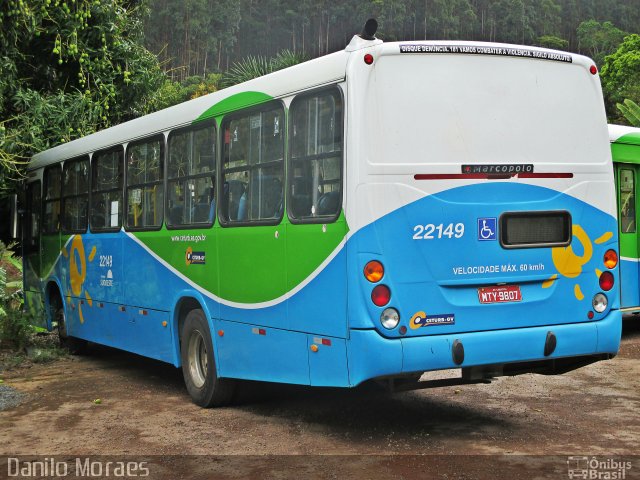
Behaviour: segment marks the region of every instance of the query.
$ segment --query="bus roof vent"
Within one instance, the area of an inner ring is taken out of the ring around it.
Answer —
[[[376,39],[375,34],[379,23],[373,18],[367,20],[361,33],[357,35],[355,35],[345,49],[348,53],[354,51],[364,48],[383,43],[382,40]]]
[[[362,31],[359,36],[364,40],[375,40],[375,34],[377,30],[378,26],[378,22],[373,18],[371,18],[366,21]]]

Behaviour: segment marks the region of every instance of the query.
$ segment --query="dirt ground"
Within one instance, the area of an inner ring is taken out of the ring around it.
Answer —
[[[95,347],[88,356],[66,358],[55,362],[1,373],[4,384],[26,395],[20,405],[0,411],[0,476],[4,478],[8,455],[44,455],[58,459],[104,455],[119,459],[147,459],[151,478],[291,478],[396,478],[567,478],[575,457],[609,463],[601,464],[598,471],[614,472],[619,462],[631,462],[617,478],[640,478],[640,316],[625,317],[621,352],[614,360],[600,362],[561,376],[528,375],[499,378],[490,384],[424,390],[390,394],[369,386],[350,390],[313,388],[250,383],[241,384],[238,404],[232,407],[204,410],[192,404],[183,385],[181,372],[174,367],[115,350]]]

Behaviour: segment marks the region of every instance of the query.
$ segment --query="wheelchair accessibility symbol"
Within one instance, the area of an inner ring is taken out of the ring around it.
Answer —
[[[497,220],[494,216],[493,218],[478,218],[478,241],[493,241],[497,240]]]

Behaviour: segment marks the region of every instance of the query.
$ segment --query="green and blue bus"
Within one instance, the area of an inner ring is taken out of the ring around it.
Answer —
[[[320,386],[352,387],[374,378],[393,385],[417,380],[424,371],[459,369],[459,377],[435,381],[434,385],[481,382],[496,376],[533,372],[555,375],[617,354],[621,332],[616,204],[607,126],[597,68],[584,56],[533,47],[477,42],[382,42],[369,33],[357,36],[341,51],[103,130],[33,156],[25,186],[23,237],[26,304],[45,312],[47,329],[57,328],[63,342],[75,351],[88,341],[133,352],[181,367],[190,396],[203,407],[230,403],[237,379]]]
[[[640,275],[639,264],[640,260],[637,221],[638,212],[636,190],[640,168],[640,128],[629,127],[617,125],[609,125],[612,156],[614,164],[617,192],[620,248],[621,308],[623,312],[640,312],[640,287],[639,283]]]

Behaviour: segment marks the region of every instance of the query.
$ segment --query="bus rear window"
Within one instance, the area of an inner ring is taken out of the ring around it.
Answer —
[[[605,167],[609,153],[603,138],[602,119],[602,100],[594,86],[592,77],[581,65],[506,57],[451,55],[420,55],[414,56],[386,55],[376,60],[375,82],[371,83],[362,113],[368,152],[367,160],[370,164],[400,167],[393,170],[422,173],[418,166],[441,165],[444,172],[458,172],[460,165],[506,164],[513,165],[534,163],[537,171],[565,171],[572,164],[598,164]]]

